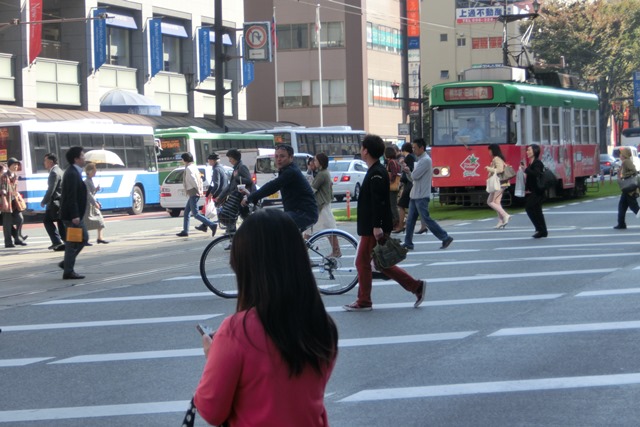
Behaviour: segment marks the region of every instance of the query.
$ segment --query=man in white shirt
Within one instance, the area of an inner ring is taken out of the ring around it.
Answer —
[[[193,157],[189,152],[184,152],[181,157],[185,165],[183,180],[183,184],[185,192],[188,197],[184,212],[183,227],[182,232],[175,234],[179,237],[188,237],[190,217],[192,215],[198,220],[210,228],[214,237],[217,229],[217,224],[213,222],[199,212],[198,207],[198,200],[203,194],[203,182],[199,171],[197,167],[193,162]]]
[[[424,140],[419,138],[412,143],[413,152],[417,158],[412,172],[406,164],[403,170],[413,184],[410,194],[409,210],[406,225],[405,239],[403,246],[411,250],[414,249],[413,239],[414,228],[419,214],[429,230],[433,233],[433,235],[442,241],[441,249],[445,249],[452,243],[453,238],[436,223],[430,216],[428,209],[431,193],[432,169],[432,161],[430,157],[426,152],[426,144]]]

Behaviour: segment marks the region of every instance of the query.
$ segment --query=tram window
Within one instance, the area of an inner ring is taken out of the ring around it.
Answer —
[[[560,144],[560,129],[559,112],[559,108],[552,107],[551,110],[551,144]]]
[[[540,132],[541,121],[540,116],[540,107],[532,107],[532,124],[531,122],[532,130],[532,142],[537,143],[541,141]]]
[[[588,114],[590,113],[586,110],[581,110],[582,116],[582,125],[581,129],[582,133],[582,142],[585,143],[589,143],[589,119]]]
[[[590,119],[590,128],[589,126],[590,134],[590,142],[593,143],[597,143],[597,137],[596,133],[597,129],[597,116],[596,111],[589,111]]]
[[[578,143],[582,143],[581,128],[581,117],[580,110],[574,110],[574,124],[575,142]]]

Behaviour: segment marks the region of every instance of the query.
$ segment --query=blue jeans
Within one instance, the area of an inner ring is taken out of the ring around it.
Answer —
[[[302,232],[316,223],[318,219],[318,215],[317,211],[313,212],[303,211],[284,211],[296,224]]]
[[[185,206],[184,212],[183,223],[183,232],[189,234],[189,224],[191,215],[196,219],[210,227],[212,227],[216,224],[210,220],[199,212],[198,203],[200,196],[189,196],[188,200]]]
[[[435,237],[442,241],[446,240],[449,236],[447,232],[442,229],[430,216],[428,206],[430,198],[417,199],[410,199],[408,216],[406,222],[405,240],[404,242],[406,246],[413,247],[413,237],[415,225],[419,214],[429,230],[432,232]]]

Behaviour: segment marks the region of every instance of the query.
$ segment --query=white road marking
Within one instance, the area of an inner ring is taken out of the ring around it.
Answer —
[[[593,323],[579,324],[557,325],[530,327],[508,328],[501,329],[489,335],[489,337],[510,336],[518,336],[544,334],[565,333],[585,332],[632,329],[640,329],[640,321],[628,321],[624,322],[611,322]]]
[[[635,294],[640,293],[640,288],[630,288],[628,289],[613,289],[598,291],[587,291],[579,293],[574,296],[578,297],[601,296],[626,295],[624,294]]]
[[[3,359],[5,360],[0,359],[0,368],[7,367],[19,367],[41,362],[43,361],[52,359],[52,357],[42,357],[40,358],[34,358],[12,359]]]
[[[109,417],[114,416],[137,415],[185,412],[189,406],[189,401],[150,402],[130,404],[87,406],[22,410],[8,411],[0,411],[0,422],[19,422],[52,420]]]
[[[47,364],[66,364],[108,362],[139,360],[146,360],[168,358],[203,356],[203,352],[202,348],[192,348],[193,349],[158,350],[138,352],[118,353],[111,353],[88,355],[82,355],[54,361]],[[340,339],[338,344],[340,348],[380,345],[431,342],[464,339],[478,332],[476,331],[462,331],[460,332],[425,334],[382,337],[375,337],[348,339]]]
[[[483,260],[476,260],[464,261],[464,264],[484,264],[512,262],[548,261],[595,258],[602,259],[600,258],[613,257],[618,258],[624,256],[639,256],[640,252],[634,252],[628,253],[597,253],[582,255],[551,256],[547,257],[531,257],[523,258]],[[461,261],[454,261],[450,262],[437,262],[426,264],[430,266],[459,265]]]
[[[484,280],[497,280],[504,279],[527,278],[555,276],[568,275],[595,274],[611,273],[620,269],[615,268],[604,268],[606,269],[579,270],[535,272],[514,274],[486,274],[470,276],[447,277],[439,278],[425,278],[430,283],[437,283],[458,282]],[[383,286],[396,285],[396,282],[391,280],[379,282],[374,280],[373,286]]]
[[[155,318],[125,319],[118,320],[100,321],[78,322],[60,323],[25,325],[1,326],[0,329],[4,332],[29,331],[78,328],[94,327],[115,326],[136,325],[151,324],[196,321],[210,319],[224,314],[206,314],[204,315],[199,315]]]
[[[212,292],[196,292],[194,293],[168,294],[158,295],[146,295],[123,297],[90,298],[80,299],[69,299],[48,301],[35,304],[33,305],[55,305],[74,304],[95,303],[116,302],[139,301],[151,300],[172,299],[200,297],[215,296]]]
[[[579,388],[613,386],[640,384],[640,373],[574,377],[546,378],[540,379],[454,384],[447,385],[399,388],[373,389],[360,391],[341,400],[338,402],[352,402],[375,401],[395,399],[420,398],[450,396],[472,395],[492,393],[505,393],[529,391],[552,390]]]

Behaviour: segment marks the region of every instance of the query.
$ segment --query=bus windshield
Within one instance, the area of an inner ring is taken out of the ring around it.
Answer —
[[[509,142],[508,109],[504,106],[498,107],[482,107],[437,109],[433,109],[433,146],[459,145],[474,145],[492,143],[505,144]]]

